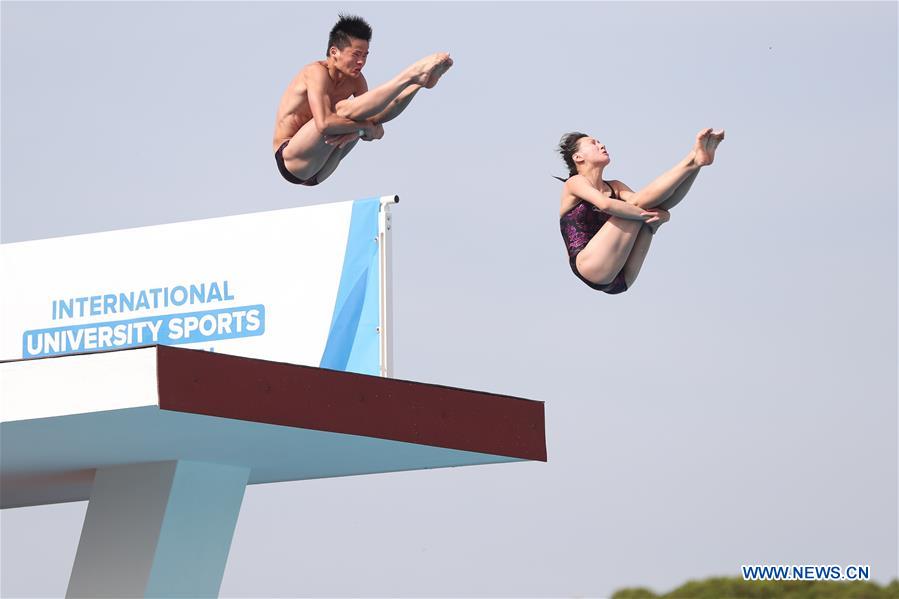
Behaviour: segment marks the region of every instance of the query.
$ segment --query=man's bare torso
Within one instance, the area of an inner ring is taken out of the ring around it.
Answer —
[[[301,127],[313,118],[309,102],[305,74],[311,69],[322,69],[327,70],[327,61],[317,61],[305,66],[294,78],[288,86],[281,99],[277,113],[273,141],[273,152],[277,150],[281,144],[293,137]],[[352,79],[344,78],[336,82],[330,77],[328,78],[327,99],[332,111],[337,103],[353,95],[358,82]]]

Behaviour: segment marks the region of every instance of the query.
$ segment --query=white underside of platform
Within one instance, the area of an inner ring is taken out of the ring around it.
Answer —
[[[134,463],[183,460],[244,466],[251,468],[248,484],[444,467],[519,461],[513,458],[351,435],[318,431],[161,410],[155,406],[141,407],[54,418],[7,423],[0,438],[0,461],[3,473],[2,508],[89,499],[94,469]]]
[[[0,506],[6,508],[89,499],[95,470],[120,465],[181,460],[249,467],[251,484],[456,466],[522,461],[515,458],[368,437],[164,410],[158,407],[155,348],[7,363],[0,364],[0,414],[3,420],[0,438]]]

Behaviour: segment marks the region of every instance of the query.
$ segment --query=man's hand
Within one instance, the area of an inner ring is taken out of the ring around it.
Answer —
[[[360,137],[364,141],[371,141],[383,138],[384,132],[384,127],[379,123],[377,124],[371,124],[369,127],[365,128],[365,133]]]
[[[359,122],[359,129],[355,132],[342,134],[330,135],[325,136],[325,143],[336,147],[341,148],[354,141],[360,139],[364,141],[371,141],[383,138],[384,130],[382,124],[375,124],[368,121]]]
[[[338,148],[342,148],[349,143],[360,138],[359,134],[356,132],[342,134],[326,135],[324,140],[327,145],[335,146]]]

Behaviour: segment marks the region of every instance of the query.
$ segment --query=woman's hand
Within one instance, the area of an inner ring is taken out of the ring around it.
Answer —
[[[652,210],[656,213],[656,217],[654,219],[645,221],[650,228],[651,232],[654,234],[662,224],[668,222],[670,219],[670,212],[666,210],[659,208],[655,208]]]
[[[642,211],[640,215],[645,223],[648,224],[656,222],[659,220],[659,216],[658,209],[654,209],[650,211]]]

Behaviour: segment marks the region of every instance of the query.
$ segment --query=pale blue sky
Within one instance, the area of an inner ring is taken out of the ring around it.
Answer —
[[[897,576],[897,3],[876,3],[472,3],[26,3],[2,2],[2,242],[17,241],[399,193],[402,200],[395,210],[396,377],[515,395],[546,402],[549,461],[254,486],[248,487],[221,590],[221,596],[601,596],[634,584],[664,592],[694,578],[739,575],[740,564],[868,564],[879,582]],[[338,11],[358,12],[374,25],[367,79],[376,84],[424,54],[446,49],[457,63],[435,89],[421,93],[379,142],[359,146],[329,181],[315,189],[291,186],[279,178],[269,149],[275,108],[286,83],[302,65],[321,56]],[[553,150],[563,132],[582,129],[604,140],[613,158],[606,175],[638,188],[679,160],[706,125],[728,130],[715,165],[706,170],[656,238],[639,281],[626,295],[608,296],[589,290],[570,273],[557,222],[562,162]],[[57,596],[64,593],[86,507],[85,502],[2,512],[2,595]]]

